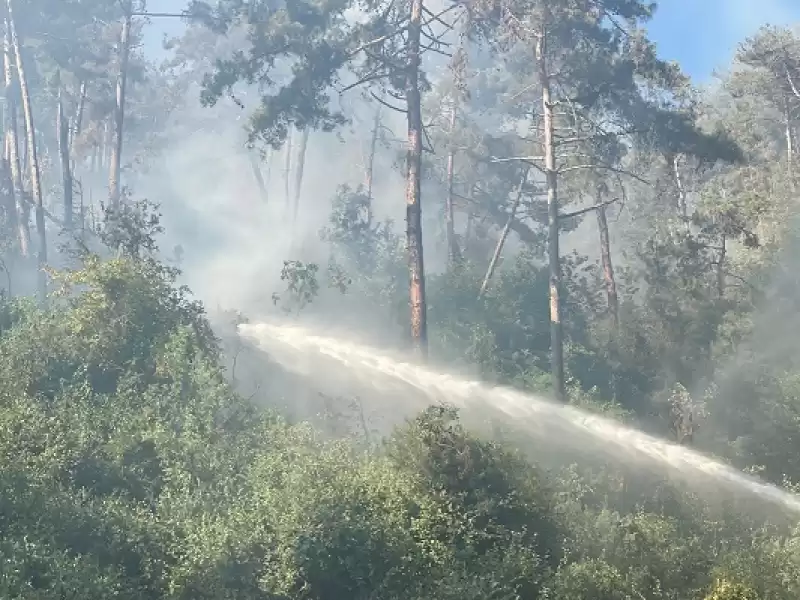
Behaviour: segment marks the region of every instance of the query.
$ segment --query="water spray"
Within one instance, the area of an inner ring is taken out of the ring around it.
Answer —
[[[296,325],[259,323],[239,325],[239,333],[279,359],[289,348],[297,352],[294,357],[284,357],[284,366],[297,371],[303,360],[315,355],[332,359],[354,374],[369,378],[372,385],[378,388],[393,381],[403,383],[418,391],[428,399],[443,400],[460,407],[477,407],[501,412],[526,428],[531,434],[557,445],[577,447],[582,443],[597,444],[600,451],[628,461],[646,461],[665,470],[686,476],[693,475],[735,491],[744,492],[800,515],[800,498],[773,485],[763,482],[719,461],[683,446],[660,439],[614,421],[572,406],[564,405],[506,387],[494,387],[479,381],[456,377],[396,358],[375,348],[332,337],[323,336]]]

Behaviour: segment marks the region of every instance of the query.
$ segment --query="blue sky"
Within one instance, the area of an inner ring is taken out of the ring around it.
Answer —
[[[690,75],[699,83],[709,78],[715,68],[724,68],[743,39],[754,33],[764,24],[781,25],[800,25],[800,0],[657,0],[659,6],[655,17],[648,27],[651,37],[658,45],[659,55],[663,58],[678,61],[686,73]]]
[[[783,25],[800,24],[800,0],[658,0],[659,8],[649,27],[651,38],[657,42],[660,55],[666,59],[677,60],[688,74],[699,83],[709,79],[714,68],[725,67],[735,51],[737,44],[764,24]],[[148,29],[147,44],[151,49],[159,48],[164,30],[174,34],[181,24],[172,19],[156,19]],[[147,7],[153,11],[178,11],[186,5],[187,0],[150,0]]]

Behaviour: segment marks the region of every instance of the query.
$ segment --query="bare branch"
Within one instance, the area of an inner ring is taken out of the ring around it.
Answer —
[[[509,157],[503,158],[491,157],[489,162],[496,163],[521,162],[525,163],[535,161],[543,161],[545,157],[541,156],[522,156],[518,157]]]
[[[560,219],[566,219],[576,217],[598,209],[606,207],[618,201],[620,198],[613,198],[613,199],[592,205],[572,212],[559,214],[558,217]]]

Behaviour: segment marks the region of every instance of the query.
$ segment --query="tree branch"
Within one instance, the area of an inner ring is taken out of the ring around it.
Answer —
[[[352,89],[361,85],[365,83],[377,81],[384,78],[389,76],[391,74],[383,72],[379,69],[376,70],[360,79],[354,83],[350,84],[346,86],[337,92],[341,95]]]
[[[620,198],[613,198],[613,199],[592,205],[572,212],[559,214],[558,217],[560,219],[566,219],[576,217],[598,209],[606,207],[612,204],[617,202]]]
[[[190,13],[185,12],[183,13],[169,13],[161,12],[163,13],[155,12],[132,12],[131,16],[147,17],[168,18],[180,18],[191,19],[196,17]]]
[[[407,110],[393,106],[389,104],[385,101],[379,97],[371,90],[369,92],[372,98],[374,99],[382,105],[389,109],[403,114],[407,114]]]
[[[382,43],[408,30],[408,23],[392,32],[369,41],[361,45],[350,51],[349,56],[351,58],[363,51],[371,47]],[[432,16],[429,20],[422,22],[421,26],[424,27],[437,20],[442,16],[453,10],[459,6],[459,4],[455,3]]]
[[[490,161],[494,163],[521,162],[525,163],[535,161],[543,161],[545,157],[541,156],[521,156],[517,157],[506,157],[504,158],[490,157]]]
[[[796,86],[787,67],[785,67],[786,75],[790,88],[793,94],[800,100],[800,90]]]
[[[627,176],[647,185],[651,185],[651,183],[643,178],[631,172],[608,165],[593,163],[588,164],[574,165],[572,166],[564,167],[558,170],[559,175],[573,171],[592,169],[598,169],[610,171],[618,174]]]

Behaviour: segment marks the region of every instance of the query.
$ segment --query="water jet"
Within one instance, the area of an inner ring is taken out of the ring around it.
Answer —
[[[650,465],[671,474],[706,484],[710,482],[731,493],[753,497],[800,516],[800,498],[773,485],[761,481],[717,460],[686,447],[663,440],[612,420],[571,406],[558,404],[547,399],[502,386],[491,386],[479,381],[461,378],[410,362],[372,347],[335,337],[322,335],[294,324],[255,323],[239,325],[239,334],[257,344],[285,367],[312,376],[314,369],[311,363],[313,355],[330,360],[379,389],[401,383],[415,390],[428,401],[446,401],[459,407],[498,411],[525,428],[525,432],[559,448],[569,447],[573,450],[584,445],[588,453],[602,452],[612,459]],[[333,382],[326,371],[326,385]]]

